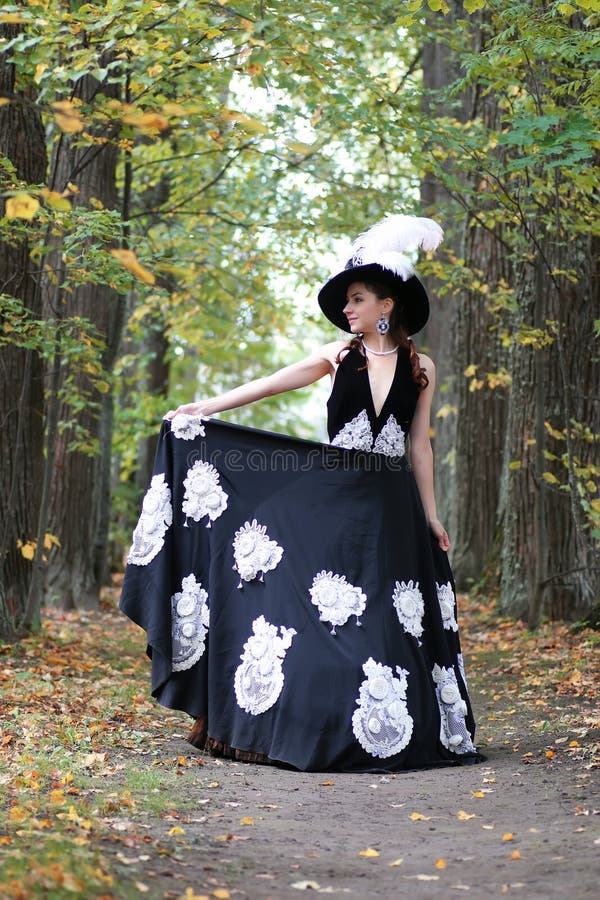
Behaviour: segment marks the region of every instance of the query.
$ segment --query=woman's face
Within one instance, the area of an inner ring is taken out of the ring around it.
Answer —
[[[367,288],[363,282],[354,282],[349,285],[346,295],[346,305],[342,309],[348,320],[350,331],[355,334],[361,333],[366,334],[376,332],[376,323],[383,314],[389,319],[393,305],[391,298],[379,299],[375,293]]]

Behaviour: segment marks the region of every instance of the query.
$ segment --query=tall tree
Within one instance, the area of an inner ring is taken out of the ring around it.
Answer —
[[[41,316],[41,296],[39,286],[39,270],[29,257],[32,247],[26,223],[33,218],[36,206],[31,198],[19,196],[19,185],[44,182],[47,163],[45,137],[41,117],[35,105],[35,94],[19,85],[18,74],[7,53],[0,52],[0,181],[2,214],[11,216],[13,236],[4,231],[0,237],[0,298],[3,306],[0,365],[0,459],[0,489],[4,509],[0,526],[0,638],[6,640],[39,622],[39,606],[35,597],[30,600],[32,567],[31,562],[37,536],[40,497],[39,488],[43,464],[43,369],[41,356],[32,343],[32,333]],[[20,30],[20,25],[0,24],[0,35],[5,41],[14,38]]]

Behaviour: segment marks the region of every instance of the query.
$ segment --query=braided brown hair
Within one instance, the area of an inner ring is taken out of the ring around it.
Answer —
[[[408,350],[411,367],[412,378],[420,392],[428,386],[429,382],[425,369],[421,367],[418,354],[413,341],[409,339],[407,329],[404,321],[402,305],[398,295],[393,288],[383,282],[371,281],[364,281],[365,287],[377,296],[381,300],[390,297],[394,303],[390,317],[388,335],[401,349]],[[358,349],[362,351],[362,338],[357,335],[352,338],[345,347],[340,350],[336,358],[338,365],[341,360],[341,354],[350,349]],[[369,365],[367,360],[364,368]]]

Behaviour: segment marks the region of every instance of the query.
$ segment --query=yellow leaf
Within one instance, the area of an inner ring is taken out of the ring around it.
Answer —
[[[476,373],[478,366],[474,364],[470,364],[464,371],[464,376],[468,378],[469,378],[473,377]]]
[[[578,741],[577,740],[573,740],[569,742],[569,747],[579,747],[580,745]]]
[[[552,473],[548,471],[542,472],[542,477],[547,483],[552,484],[560,484],[559,479]]]
[[[509,832],[503,834],[502,840],[506,842],[514,840],[513,839],[513,833]]]
[[[246,816],[240,820],[240,824],[246,826],[250,826],[254,825],[254,820],[252,817]]]
[[[180,826],[174,826],[166,833],[169,835],[180,835],[185,833],[185,829],[184,829]]]
[[[9,218],[22,218],[31,221],[34,217],[39,209],[40,205],[37,199],[25,193],[20,193],[6,199],[6,216]]]
[[[466,812],[463,810],[459,810],[457,814],[457,818],[460,820],[465,821],[470,819],[476,817],[476,814],[470,814]]]
[[[45,188],[39,192],[49,206],[60,211],[71,211],[72,207],[68,199],[60,193],[55,191],[51,191]]]
[[[480,791],[471,791],[473,797],[476,798],[481,799],[485,797],[485,796],[484,792],[479,790]]]
[[[10,99],[6,97],[0,97],[0,107],[11,104],[10,103]]]
[[[35,553],[36,546],[36,542],[32,541],[28,541],[20,546],[21,553],[24,558],[29,560],[33,560]]]
[[[156,112],[145,112],[130,105],[125,107],[126,112],[123,117],[123,122],[137,128],[144,130],[154,130],[163,131],[169,128],[169,120],[164,116]]]
[[[149,76],[153,78],[162,73],[164,67],[159,63],[158,63],[148,68],[147,72]]]
[[[447,864],[444,858],[438,858],[435,863],[435,867],[438,869],[445,869],[447,865]]]
[[[194,891],[191,887],[187,887],[185,892],[182,896],[181,900],[209,900],[208,895],[204,894],[200,895],[196,895]]]
[[[5,12],[0,14],[0,23],[7,24],[22,24],[26,21],[23,17],[21,13],[11,13]]]
[[[427,821],[431,819],[431,816],[426,816],[417,812],[414,812],[410,814],[409,818],[413,821]]]
[[[73,874],[66,872],[63,874],[61,887],[68,891],[82,894],[85,888],[84,883],[77,878]]]
[[[510,859],[513,860],[517,860],[522,858],[519,850],[514,850],[510,855]]]
[[[44,72],[48,67],[46,63],[39,63],[36,67],[34,76],[34,80],[38,85],[40,82]]]
[[[139,280],[148,285],[153,285],[156,280],[154,275],[148,270],[140,264],[134,252],[127,249],[111,249],[111,255],[115,258],[129,271]]]
[[[328,780],[321,783],[322,786],[332,786],[335,784],[334,781],[330,780]]]
[[[400,858],[388,864],[391,867],[397,867],[403,864],[403,858]]]
[[[54,116],[57,124],[62,131],[66,133],[77,133],[83,131],[84,127],[84,123],[80,112],[72,102],[67,100],[52,102],[52,108],[54,112]]]
[[[293,152],[302,155],[307,155],[313,152],[313,146],[302,142],[288,141],[287,144],[288,148]]]
[[[211,895],[219,900],[230,900],[230,892],[226,889],[219,888],[212,892],[214,893]]]
[[[553,759],[555,755],[554,751],[552,750],[547,750],[545,753],[545,757],[548,759]]]
[[[379,857],[380,852],[370,847],[365,850],[359,851],[359,856],[365,858],[372,858]]]

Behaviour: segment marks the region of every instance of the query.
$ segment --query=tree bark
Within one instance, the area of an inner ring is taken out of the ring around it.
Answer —
[[[0,355],[0,460],[0,489],[5,511],[0,528],[0,638],[6,641],[39,624],[39,595],[32,605],[28,605],[33,564],[21,554],[18,543],[35,540],[40,500],[39,488],[43,467],[43,363],[38,351],[7,344]],[[28,183],[38,184],[44,181],[47,165],[44,128],[32,96],[15,92],[15,70],[6,54],[0,52],[0,92],[13,97],[12,103],[0,107],[0,153],[14,165],[18,178]],[[0,292],[19,299],[33,319],[41,318],[41,299],[38,276],[31,264],[28,241],[0,243]],[[10,39],[18,33],[18,27],[0,24],[0,36]],[[0,188],[3,192],[13,187],[7,174],[0,169]],[[1,200],[0,216],[5,212]]]
[[[110,497],[110,459],[113,415],[111,390],[104,394],[97,391],[84,373],[78,372],[75,376],[75,387],[89,395],[90,404],[75,417],[76,424],[87,431],[90,440],[99,446],[99,453],[93,454],[71,449],[72,433],[68,427],[60,433],[56,450],[56,465],[53,477],[51,508],[51,528],[61,541],[60,551],[52,555],[47,571],[46,598],[48,603],[65,608],[93,608],[98,605],[100,588],[104,579]],[[116,185],[117,148],[113,143],[93,144],[78,149],[61,139],[53,161],[52,189],[62,191],[70,181],[77,185],[76,204],[86,206],[94,198],[101,201],[105,208],[116,208],[118,200]],[[88,319],[106,343],[101,365],[108,374],[112,371],[120,343],[125,317],[125,299],[107,285],[89,283],[75,288],[63,296],[62,313],[65,317],[78,316]],[[99,90],[110,97],[119,94],[115,85],[101,85],[92,77],[86,76],[77,83],[75,94],[85,102],[90,102]],[[62,423],[74,419],[71,410],[63,404],[59,413]]]

